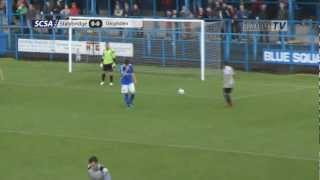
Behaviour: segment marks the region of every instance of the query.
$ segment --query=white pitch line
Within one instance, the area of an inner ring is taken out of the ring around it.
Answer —
[[[4,129],[0,129],[0,133],[13,134],[23,135],[36,136],[43,136],[59,138],[66,139],[74,139],[85,140],[101,142],[109,142],[128,144],[140,145],[149,146],[154,146],[171,148],[186,149],[198,150],[207,151],[212,151],[224,153],[229,153],[246,155],[272,158],[281,159],[299,160],[310,161],[317,161],[317,158],[312,158],[299,156],[283,155],[279,155],[271,153],[260,153],[245,151],[231,150],[227,149],[215,148],[211,148],[198,146],[190,145],[185,145],[163,144],[157,144],[143,143],[131,141],[127,141],[123,140],[106,138],[101,138],[85,136],[73,136],[59,135],[55,135],[47,133],[37,133],[25,131]]]

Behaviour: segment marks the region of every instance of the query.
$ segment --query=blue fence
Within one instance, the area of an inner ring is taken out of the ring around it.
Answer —
[[[312,21],[294,21],[288,33],[270,32],[253,32],[249,33],[234,30],[234,25],[229,21],[225,21],[221,32],[207,32],[206,36],[212,36],[216,38],[207,38],[206,47],[207,45],[206,54],[210,53],[211,48],[219,48],[220,54],[215,61],[222,61],[229,62],[248,71],[257,69],[261,70],[265,70],[269,69],[273,70],[279,67],[284,67],[290,70],[296,70],[302,68],[314,69],[318,65],[319,61],[318,45],[319,39],[318,35],[319,31],[318,24]],[[142,63],[155,63],[163,66],[180,64],[193,65],[198,65],[200,60],[200,36],[199,32],[187,32],[182,29],[177,28],[174,30],[148,29],[149,30],[119,29],[101,29],[96,31],[95,35],[86,32],[78,33],[74,32],[74,40],[86,41],[119,42],[130,42],[134,44],[135,48],[135,58],[139,59]],[[26,26],[1,26],[0,41],[2,51],[0,53],[19,58],[23,58],[27,57],[54,60],[60,59],[66,60],[68,56],[59,54],[40,54],[36,53],[28,54],[18,52],[17,42],[19,38],[32,39],[68,40],[67,29],[60,29],[56,30],[48,29],[36,29]]]

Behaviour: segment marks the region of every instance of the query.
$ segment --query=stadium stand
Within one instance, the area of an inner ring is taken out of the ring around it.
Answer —
[[[262,0],[243,1],[235,0],[165,0],[158,1],[154,0],[150,1],[132,0],[111,0],[107,1],[97,0],[80,0],[76,1],[60,0],[56,1],[48,0],[17,0],[12,4],[12,8],[6,8],[6,0],[0,0],[0,12],[4,13],[7,11],[9,23],[21,24],[26,23],[26,19],[34,18],[40,16],[44,16],[49,17],[54,16],[83,15],[96,16],[94,15],[103,16],[131,17],[148,16],[158,17],[165,16],[169,10],[172,15],[172,11],[179,12],[173,17],[178,18],[194,18],[217,19],[257,19],[272,19],[279,18],[279,12],[282,17],[291,20],[311,19],[315,21],[320,19],[319,2],[312,1],[286,0],[270,0],[266,1]],[[265,14],[260,13],[265,8]],[[10,18],[11,16],[15,16],[15,18]],[[279,7],[283,7],[281,11]]]

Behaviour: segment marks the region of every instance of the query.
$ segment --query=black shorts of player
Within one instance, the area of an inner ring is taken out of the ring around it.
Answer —
[[[230,94],[231,93],[233,89],[231,88],[223,88],[223,92],[226,94]]]
[[[103,67],[103,71],[109,72],[113,72],[113,69],[112,64],[104,64]]]

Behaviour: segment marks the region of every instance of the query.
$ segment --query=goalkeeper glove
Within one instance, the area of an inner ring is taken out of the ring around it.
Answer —
[[[113,63],[112,66],[113,69],[116,69],[116,65],[117,67],[116,63]]]

